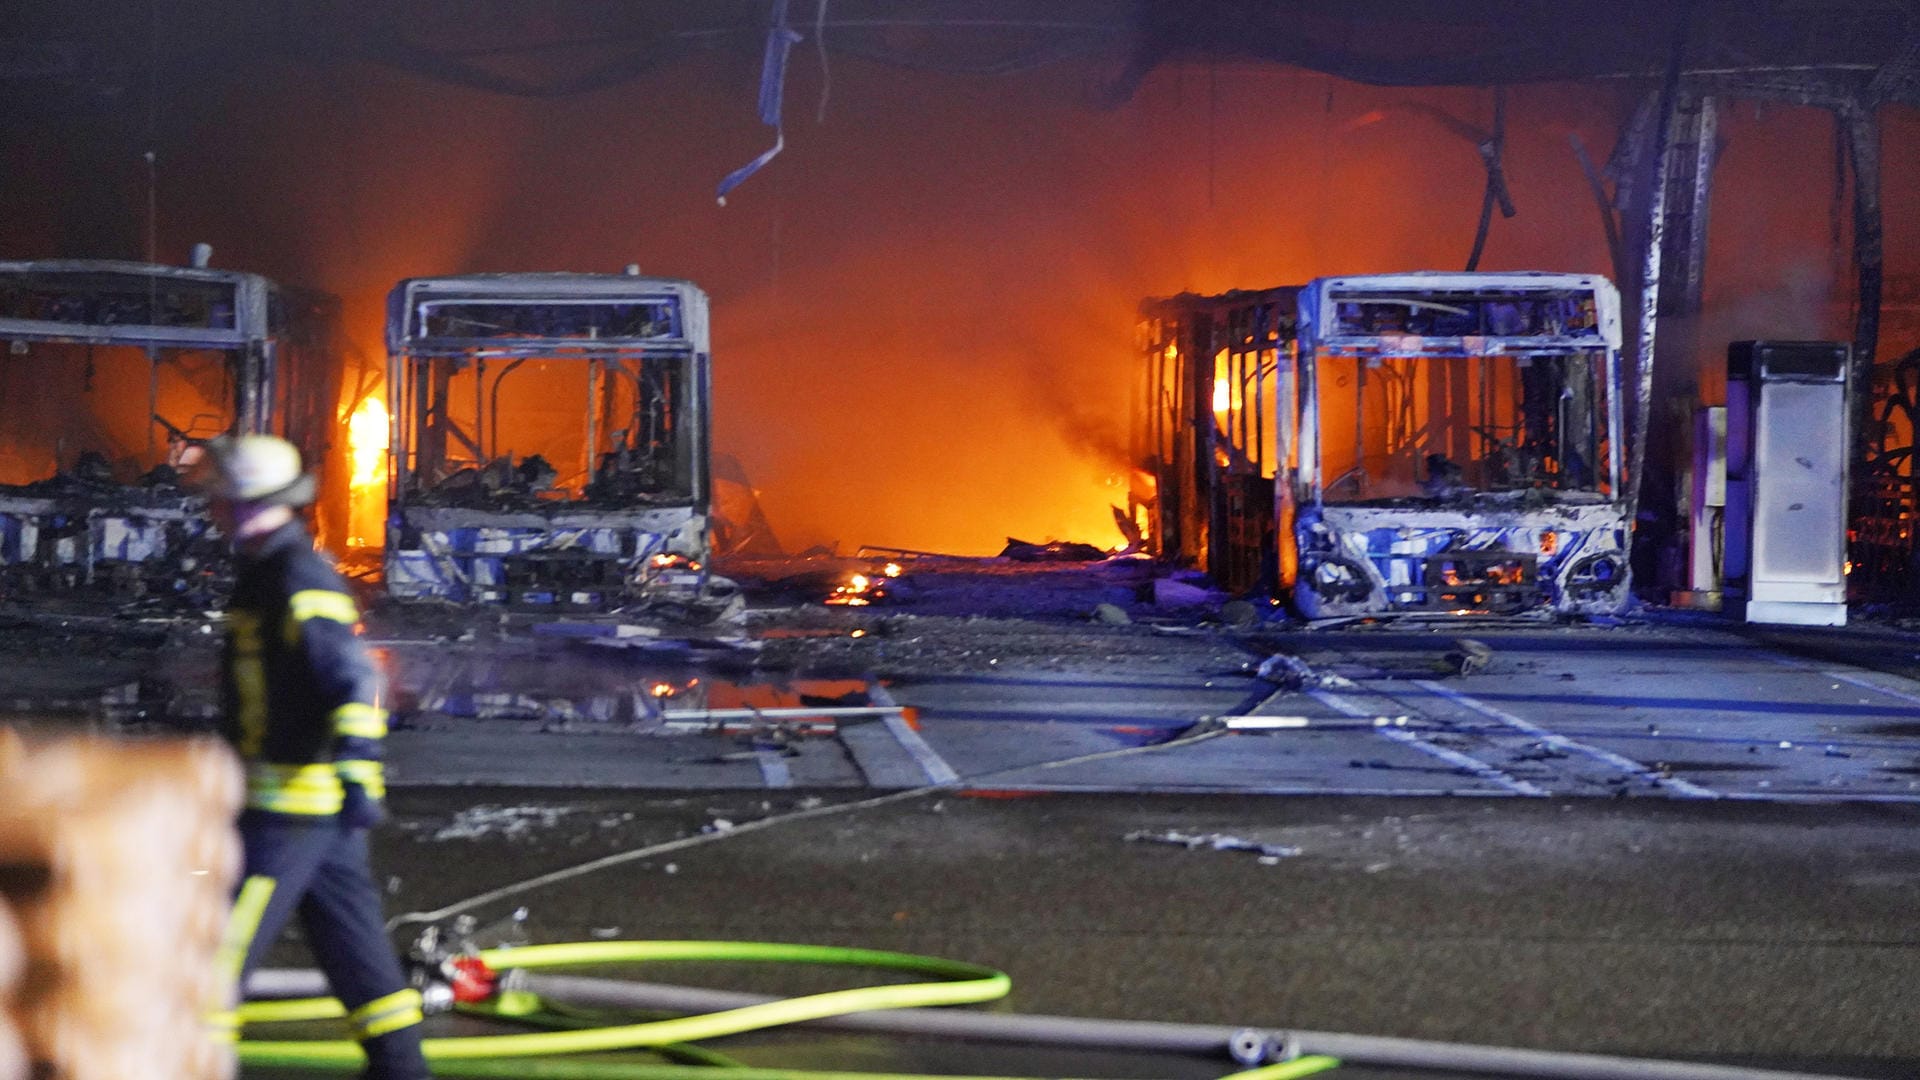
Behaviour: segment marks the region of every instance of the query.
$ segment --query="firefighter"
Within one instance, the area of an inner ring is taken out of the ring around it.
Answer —
[[[383,927],[380,895],[369,866],[368,831],[384,818],[382,744],[388,718],[378,702],[379,676],[355,631],[359,613],[341,578],[319,553],[296,511],[313,500],[314,484],[293,444],[273,436],[247,435],[209,442],[199,475],[214,522],[236,550],[237,572],[222,666],[224,731],[246,764],[248,792],[239,823],[246,865],[228,928],[222,957],[235,994],[295,913],[367,1059],[369,1080],[418,1080],[429,1076],[421,1048],[422,995],[412,987]],[[236,1030],[230,1010],[218,1018],[227,1037]]]

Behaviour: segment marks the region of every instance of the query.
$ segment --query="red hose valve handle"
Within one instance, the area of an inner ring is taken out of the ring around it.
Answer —
[[[497,989],[499,977],[479,956],[463,955],[450,958],[444,965],[455,1003],[466,1004],[481,1002],[492,997]]]

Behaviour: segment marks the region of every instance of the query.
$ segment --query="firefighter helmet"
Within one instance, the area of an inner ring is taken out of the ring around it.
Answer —
[[[304,472],[300,453],[293,444],[282,438],[265,434],[215,437],[206,444],[199,487],[209,496],[233,501],[275,505],[300,506],[313,501],[315,487],[314,477]]]

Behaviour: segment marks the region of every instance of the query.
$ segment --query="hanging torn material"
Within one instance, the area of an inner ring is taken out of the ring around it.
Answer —
[[[787,0],[774,0],[764,55],[758,110],[761,121],[775,130],[776,138],[773,145],[750,162],[726,176],[717,188],[717,201],[724,207],[728,193],[760,169],[783,150],[784,142],[781,120],[784,74],[791,47],[802,40],[802,35],[790,28],[787,21]]]

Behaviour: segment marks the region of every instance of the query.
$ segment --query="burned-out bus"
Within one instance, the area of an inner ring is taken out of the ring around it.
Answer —
[[[624,274],[528,273],[409,279],[390,293],[387,337],[392,428],[386,558],[387,591],[397,598],[492,604],[523,610],[607,611],[663,596],[699,596],[709,545],[709,333],[707,296],[690,282]]]
[[[199,442],[228,433],[271,433],[290,437],[315,461],[324,451],[335,401],[329,364],[337,311],[330,296],[283,288],[260,275],[217,269],[106,261],[57,260],[0,263],[0,597],[31,601],[63,597],[203,606],[218,594],[228,563],[197,498],[181,484],[181,468]]]
[[[1627,600],[1630,509],[1623,487],[1619,294],[1602,276],[1574,274],[1421,272],[1317,279],[1303,286],[1154,300],[1142,305],[1145,378],[1136,410],[1136,468],[1131,509],[1159,555],[1205,568],[1234,592],[1273,589],[1309,618],[1400,613],[1607,612]]]

